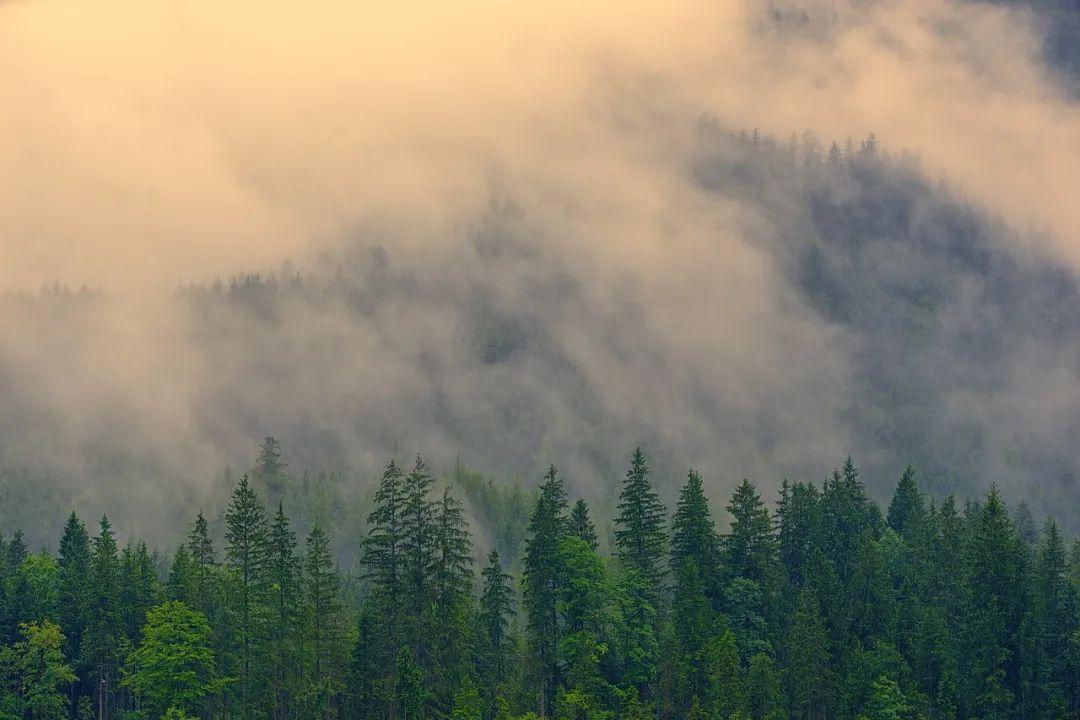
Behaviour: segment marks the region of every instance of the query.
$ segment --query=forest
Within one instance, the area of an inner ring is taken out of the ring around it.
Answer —
[[[774,507],[745,479],[725,503],[723,517],[710,505],[701,474],[689,469],[673,509],[662,503],[642,449],[633,452],[610,517],[595,517],[585,500],[569,498],[561,473],[552,465],[535,491],[508,503],[495,485],[474,485],[464,493],[501,505],[510,533],[491,533],[462,502],[462,488],[435,476],[422,459],[385,465],[351,567],[342,567],[340,549],[317,521],[299,535],[283,500],[268,508],[266,498],[283,497],[280,446],[268,437],[255,470],[236,481],[220,518],[195,515],[185,536],[165,553],[133,538],[121,548],[108,516],[89,524],[72,511],[55,551],[31,552],[17,529],[0,546],[1,717],[41,720],[232,718],[311,718],[500,720],[547,718],[562,720],[644,719],[863,720],[1080,717],[1080,540],[1070,544],[1051,517],[1038,527],[1025,505],[1010,511],[994,488],[978,499],[935,498],[922,490],[912,467],[902,472],[886,511],[870,500],[852,457],[821,483],[783,481]],[[517,522],[507,510],[519,503],[528,510]]]

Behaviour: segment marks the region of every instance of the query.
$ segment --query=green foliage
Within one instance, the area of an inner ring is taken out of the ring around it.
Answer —
[[[154,718],[171,709],[198,714],[206,697],[221,688],[221,682],[216,676],[209,623],[201,614],[179,601],[169,601],[149,610],[139,646],[128,658],[129,673],[124,681],[142,701]]]
[[[615,518],[615,541],[618,557],[626,568],[641,575],[652,588],[659,589],[663,573],[661,562],[666,551],[665,510],[649,479],[649,470],[643,453],[640,448],[636,448],[619,496],[618,513]]]
[[[390,462],[380,482],[355,577],[338,569],[342,538],[313,522],[300,551],[283,501],[269,519],[248,480],[239,480],[224,514],[225,562],[217,565],[209,523],[200,513],[170,562],[164,587],[159,587],[160,556],[135,538],[119,549],[107,518],[92,540],[76,515],[69,516],[56,557],[29,553],[18,535],[0,538],[0,611],[9,640],[0,649],[0,720],[91,720],[101,707],[114,720],[177,718],[502,720],[521,718],[792,720],[956,720],[1070,718],[1080,715],[1080,600],[1076,564],[1056,523],[1048,519],[1033,541],[1025,539],[996,490],[959,512],[952,497],[938,504],[925,499],[910,470],[903,474],[886,519],[866,496],[850,459],[818,490],[810,484],[783,484],[774,518],[750,482],[739,483],[728,506],[731,531],[719,539],[700,476],[692,471],[679,495],[667,558],[652,552],[663,543],[662,514],[642,454],[636,452],[616,520],[616,559],[600,556],[586,504],[570,504],[555,468],[546,474],[523,536],[521,618],[515,612],[514,562],[492,547],[474,588],[471,517],[449,488],[433,478],[420,459],[407,475]],[[71,625],[68,638],[55,620]]]
[[[4,648],[0,661],[7,676],[6,685],[13,693],[4,704],[13,717],[25,717],[34,720],[61,720],[68,716],[67,689],[77,679],[73,669],[65,662],[62,650],[64,638],[58,625],[46,620],[41,623],[31,622],[20,625],[19,631],[21,639],[9,648]]]

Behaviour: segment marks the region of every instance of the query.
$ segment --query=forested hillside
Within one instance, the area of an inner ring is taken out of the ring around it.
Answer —
[[[1080,541],[1071,550],[1053,518],[1036,528],[1027,510],[1009,511],[996,490],[969,502],[927,498],[911,468],[904,470],[884,511],[869,498],[851,457],[822,484],[786,481],[771,508],[748,480],[740,483],[719,515],[710,506],[700,474],[690,469],[671,509],[659,500],[644,453],[634,451],[611,517],[597,517],[584,501],[569,497],[559,470],[551,466],[529,504],[521,545],[475,538],[459,488],[437,481],[423,461],[387,463],[368,513],[364,535],[339,548],[318,521],[298,533],[288,505],[265,506],[265,495],[276,492],[274,444],[267,444],[261,477],[242,477],[233,488],[222,518],[193,517],[187,533],[163,553],[134,538],[122,547],[107,516],[88,524],[72,512],[55,551],[31,552],[18,531],[4,535],[0,550],[0,715],[12,718],[451,718],[458,720],[653,718],[783,719],[1072,718],[1080,712]],[[355,571],[340,566],[334,552],[354,555]]]
[[[1080,426],[1078,292],[1076,273],[1038,248],[1034,232],[1023,235],[920,171],[916,157],[885,150],[877,140],[822,142],[809,134],[788,139],[727,131],[705,116],[696,129],[684,176],[694,213],[718,215],[713,236],[673,235],[650,267],[667,268],[658,284],[630,268],[601,261],[536,207],[507,190],[495,192],[488,212],[419,253],[404,250],[389,229],[365,230],[312,265],[181,287],[159,313],[163,329],[152,350],[100,332],[113,310],[107,291],[70,292],[60,287],[3,299],[6,341],[0,348],[0,515],[9,524],[35,507],[28,537],[42,544],[61,528],[65,506],[122,517],[139,533],[164,542],[194,508],[218,501],[227,466],[237,475],[249,467],[250,447],[267,434],[283,440],[293,474],[334,475],[348,498],[370,493],[382,458],[398,447],[424,447],[441,467],[459,460],[501,480],[537,477],[551,460],[568,469],[574,490],[590,498],[607,496],[619,477],[620,449],[641,441],[654,450],[658,486],[666,499],[674,498],[684,457],[713,470],[716,494],[729,492],[738,476],[751,476],[772,499],[782,477],[822,478],[832,457],[852,451],[862,458],[869,492],[878,502],[887,499],[890,479],[908,462],[916,465],[931,496],[982,494],[995,482],[1012,503],[1024,498],[1038,513],[1053,509],[1066,529],[1078,529],[1075,435]],[[755,257],[732,256],[731,225],[745,235]],[[123,368],[136,357],[150,369],[133,376]],[[119,356],[88,376],[101,355]],[[776,296],[777,310],[762,304],[762,296]]]

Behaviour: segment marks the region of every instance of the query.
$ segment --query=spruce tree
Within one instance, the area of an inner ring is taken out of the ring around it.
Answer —
[[[737,488],[727,509],[731,516],[731,530],[723,539],[727,564],[734,576],[748,579],[756,582],[764,589],[771,574],[777,548],[768,511],[754,487],[748,480],[744,479]]]
[[[797,482],[790,485],[786,479],[782,486],[776,514],[779,554],[790,587],[797,592],[805,582],[812,555],[819,548],[821,504],[820,492],[811,484]]]
[[[475,631],[471,626],[475,616],[473,600],[474,585],[472,540],[463,507],[446,487],[435,509],[433,535],[435,600],[433,618],[433,701],[438,705],[437,710],[445,711],[450,708],[456,687],[467,680],[471,670],[464,661],[473,655],[472,639]]]
[[[527,531],[523,573],[523,599],[526,612],[531,653],[538,679],[538,710],[541,716],[546,716],[554,701],[555,689],[558,683],[558,671],[557,652],[559,640],[559,631],[557,595],[558,582],[561,572],[559,547],[561,542],[568,534],[568,522],[566,517],[567,497],[556,468],[553,464],[545,476]]]
[[[570,532],[583,540],[594,552],[598,547],[598,540],[594,524],[589,516],[589,507],[583,499],[579,498],[572,507],[569,521],[570,527]]]
[[[414,659],[427,654],[430,637],[427,622],[434,597],[435,588],[432,579],[435,568],[434,529],[435,503],[431,500],[430,495],[434,480],[421,457],[418,454],[414,467],[404,480],[404,500],[402,508],[401,542],[403,589],[399,600],[407,612],[407,634],[411,637]]]
[[[363,643],[367,634],[360,634],[354,654],[362,648],[365,658],[354,657],[354,667],[365,671],[386,668],[386,682],[378,683],[388,716],[393,720],[398,714],[396,684],[397,662],[404,636],[402,603],[406,579],[404,524],[405,520],[406,490],[403,472],[392,459],[385,468],[375,495],[375,508],[368,517],[369,532],[363,543],[361,559],[364,577],[371,585],[371,601],[364,606],[370,619],[361,629],[369,629],[371,642]],[[374,712],[376,699],[373,692],[354,696],[353,702],[359,703],[363,713]],[[367,653],[376,660],[373,668],[369,662]]]
[[[719,561],[718,540],[710,510],[705,496],[701,476],[695,471],[690,469],[686,482],[680,491],[679,499],[673,519],[671,542],[671,566],[674,573],[687,559],[693,560],[698,570],[703,573],[710,573]]]
[[[119,599],[120,564],[117,545],[111,525],[107,517],[103,516],[100,523],[98,536],[93,537],[90,566],[90,599],[86,629],[82,646],[83,665],[91,667],[97,708],[108,713],[111,708],[111,699],[119,679],[118,671],[123,630]]]
[[[658,589],[661,585],[663,572],[661,562],[666,550],[665,519],[665,509],[651,484],[646,460],[640,448],[636,448],[633,454],[631,465],[622,486],[615,524],[615,541],[618,557],[626,568],[640,574],[647,584]]]
[[[887,518],[888,525],[899,535],[910,542],[918,531],[920,524],[924,521],[926,512],[925,503],[915,477],[915,472],[911,466],[907,466],[900,479],[889,506]]]
[[[268,626],[271,647],[274,684],[274,719],[281,720],[291,717],[294,700],[295,680],[298,670],[298,654],[300,622],[300,564],[296,554],[296,537],[283,510],[283,506],[280,502],[270,526],[267,543],[267,577],[271,618]]]
[[[257,677],[265,634],[267,614],[267,523],[266,514],[245,474],[235,488],[225,515],[226,529],[226,562],[236,581],[236,595],[233,599],[237,620],[235,639],[239,675],[236,680],[240,715],[246,719],[256,714],[256,706],[265,688],[259,686]]]
[[[1034,582],[1030,622],[1026,629],[1031,636],[1033,667],[1029,670],[1031,689],[1030,696],[1032,703],[1031,712],[1041,717],[1056,717],[1068,715],[1069,701],[1080,684],[1078,663],[1080,659],[1074,646],[1080,626],[1080,607],[1076,591],[1068,580],[1064,543],[1055,521],[1050,517],[1044,525],[1034,567]]]
[[[306,540],[306,554],[304,568],[307,624],[305,634],[310,656],[309,688],[307,693],[309,714],[313,717],[330,717],[341,689],[340,680],[344,658],[341,587],[341,582],[327,536],[319,525],[314,525]]]
[[[792,620],[786,643],[788,676],[788,691],[791,704],[793,720],[824,720],[830,716],[830,699],[831,671],[827,636],[814,595],[805,589],[800,593],[797,607]]]
[[[91,580],[91,558],[90,539],[84,523],[73,510],[68,517],[59,546],[59,625],[65,632],[64,655],[72,660],[79,675],[85,678],[87,666],[82,650],[83,640],[89,618],[92,585]],[[68,710],[73,714],[80,692],[71,692],[71,706]]]
[[[510,575],[503,571],[498,552],[493,548],[487,557],[488,563],[481,572],[482,584],[479,613],[480,637],[480,675],[486,689],[496,688],[506,679],[509,669],[509,644],[508,633],[511,617],[514,611],[514,596]]]

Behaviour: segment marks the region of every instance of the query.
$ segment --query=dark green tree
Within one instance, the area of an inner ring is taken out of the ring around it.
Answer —
[[[557,597],[558,582],[562,574],[559,545],[568,534],[567,497],[556,468],[553,464],[545,476],[528,527],[523,570],[523,598],[528,625],[530,649],[538,685],[538,712],[545,717],[553,706],[555,691],[559,681],[557,656],[560,630]]]
[[[234,637],[238,676],[235,685],[241,718],[253,717],[266,689],[259,682],[259,672],[266,636],[268,580],[267,529],[266,513],[245,474],[236,486],[225,514],[226,562],[233,576],[236,588],[232,603],[236,618]]]
[[[598,547],[598,540],[594,524],[589,516],[589,507],[583,499],[579,498],[572,507],[569,522],[571,533],[581,538],[592,550],[596,551]]]
[[[299,666],[299,653],[301,634],[301,579],[300,562],[296,555],[296,537],[283,510],[283,506],[280,502],[269,528],[266,552],[267,588],[271,618],[268,626],[272,655],[271,661],[274,687],[274,719],[281,720],[292,717]]]
[[[665,510],[649,479],[649,471],[643,452],[637,447],[633,454],[631,465],[622,486],[615,524],[615,541],[618,557],[627,568],[638,573],[653,587],[659,589],[662,582],[663,571],[661,563],[666,551]]]

